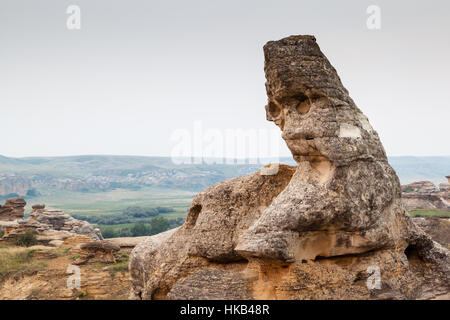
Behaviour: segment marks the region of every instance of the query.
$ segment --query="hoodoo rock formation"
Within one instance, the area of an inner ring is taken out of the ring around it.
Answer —
[[[66,239],[80,235],[85,235],[94,240],[104,240],[99,229],[94,229],[89,222],[78,220],[63,212],[58,210],[46,210],[44,204],[33,205],[29,218],[24,219],[24,209],[26,202],[21,198],[14,198],[6,200],[6,203],[0,210],[7,208],[9,209],[2,211],[7,213],[0,217],[0,229],[5,233],[0,239],[2,241],[14,241],[20,236],[24,234],[28,231],[32,231],[36,233],[36,238],[39,244],[58,246]]]
[[[0,221],[13,221],[19,219],[23,219],[25,210],[26,202],[23,198],[9,198],[11,199],[7,199],[4,205],[0,205]]]
[[[313,36],[292,36],[281,40],[268,42],[264,47],[266,83],[268,102],[266,109],[267,118],[281,128],[283,136],[298,166],[273,165],[251,175],[223,181],[201,192],[193,201],[185,223],[180,227],[147,239],[136,246],[131,255],[130,266],[134,298],[149,299],[361,299],[377,298],[416,299],[436,298],[448,295],[450,291],[448,279],[450,256],[448,250],[434,241],[415,225],[402,206],[400,183],[394,171],[388,163],[383,146],[367,118],[357,107],[342,84],[337,72],[320,50]],[[378,274],[381,280],[372,286],[370,280]]]

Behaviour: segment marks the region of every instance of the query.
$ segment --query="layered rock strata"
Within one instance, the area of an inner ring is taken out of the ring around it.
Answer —
[[[24,217],[24,209],[26,205],[26,201],[24,199],[20,198],[9,198],[11,199],[7,199],[4,205],[0,205],[0,221],[12,221],[25,218]]]
[[[13,241],[30,230],[35,232],[38,243],[53,246],[58,246],[66,239],[80,235],[85,235],[94,240],[104,240],[99,229],[94,229],[88,222],[84,221],[78,220],[63,212],[58,210],[46,210],[43,204],[32,206],[32,211],[29,217],[24,219],[23,213],[25,202],[22,198],[21,201],[15,200],[16,203],[22,203],[21,212],[21,218],[13,221],[0,221],[0,228],[5,232],[1,240],[6,241]]]
[[[448,183],[440,183],[439,188],[429,181],[420,181],[405,185],[402,185],[402,198],[404,206],[408,210],[416,210],[420,209],[427,210],[445,210],[450,211],[450,188]]]

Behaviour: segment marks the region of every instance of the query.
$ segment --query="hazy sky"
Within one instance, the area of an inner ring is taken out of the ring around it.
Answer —
[[[323,52],[335,67],[355,102],[369,118],[372,125],[378,132],[389,155],[450,155],[450,25],[448,0],[418,1],[300,1],[233,1],[206,1],[65,0],[0,0],[0,154],[7,156],[31,156],[93,154],[169,155],[175,143],[169,139],[176,129],[193,130],[194,123],[199,120],[205,129],[274,129],[275,125],[265,120],[265,95],[262,47],[266,42],[294,34],[314,34]],[[381,30],[371,30],[366,27],[367,7],[376,3],[381,9]],[[81,30],[68,30],[66,8],[73,3],[81,8]],[[282,154],[288,155],[285,147]]]

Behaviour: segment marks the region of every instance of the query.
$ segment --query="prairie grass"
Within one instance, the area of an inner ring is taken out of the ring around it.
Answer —
[[[438,210],[410,210],[409,213],[411,216],[418,217],[449,217],[450,219],[450,211]]]
[[[46,267],[45,263],[33,259],[33,250],[28,249],[20,247],[12,246],[0,246],[0,281],[4,279],[5,277],[16,274],[32,274]]]
[[[123,274],[128,271],[129,257],[127,254],[122,254],[120,255],[116,255],[116,263],[112,265],[108,266],[108,270],[111,276],[114,277],[114,276],[117,272],[121,272]]]

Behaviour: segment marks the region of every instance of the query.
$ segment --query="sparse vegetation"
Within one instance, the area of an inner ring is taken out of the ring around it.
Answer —
[[[162,216],[150,219],[148,222],[143,223],[139,223],[119,225],[111,225],[105,226],[103,225],[99,226],[104,237],[105,238],[126,237],[149,236],[154,235],[179,226],[184,223],[184,219],[182,218],[171,219],[169,220]]]
[[[33,251],[25,248],[12,246],[0,246],[0,281],[9,275],[21,273],[24,274],[32,274],[36,272],[45,268],[46,264],[40,261],[33,260]]]
[[[86,215],[73,214],[72,216],[77,219],[87,221],[94,224],[107,225],[112,225],[132,223],[142,223],[147,222],[149,218],[155,217],[159,215],[174,212],[176,211],[172,208],[164,207],[148,208],[137,206],[131,206],[133,207],[128,207],[120,214],[97,215],[85,216]]]
[[[37,244],[36,233],[36,231],[32,230],[28,230],[23,234],[18,237],[15,244],[18,246],[27,247],[29,247]]]
[[[4,234],[4,231],[2,230],[0,230],[0,238],[2,238]]]
[[[117,272],[122,272],[120,273],[125,274],[126,271],[128,271],[128,262],[122,262],[109,266],[108,269],[109,271],[111,276],[114,277]]]
[[[123,254],[116,256],[116,263],[112,265],[108,266],[108,270],[111,276],[114,277],[117,272],[122,272],[120,273],[125,274],[126,271],[128,271],[129,257],[127,254]]]
[[[410,210],[409,213],[411,216],[418,217],[450,217],[450,211],[440,210]]]
[[[62,247],[64,248],[59,247],[59,248],[52,250],[52,251],[55,255],[59,257],[67,255],[69,251],[70,251],[72,247]]]

